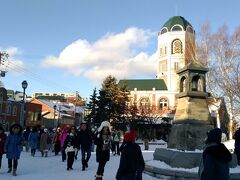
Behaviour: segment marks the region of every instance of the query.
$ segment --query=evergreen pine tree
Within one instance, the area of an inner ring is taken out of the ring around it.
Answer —
[[[93,94],[91,96],[89,101],[87,105],[87,109],[91,112],[87,115],[86,119],[89,123],[94,125],[98,123],[97,120],[96,116],[97,112],[97,103],[98,105],[97,98],[97,91],[95,87],[93,90]]]
[[[112,121],[116,121],[117,117],[117,101],[118,89],[119,89],[116,83],[116,78],[111,76],[106,77],[102,84],[102,88],[99,90],[98,103],[97,118],[98,118],[100,122],[105,121],[105,120],[110,122],[110,119],[112,123]]]

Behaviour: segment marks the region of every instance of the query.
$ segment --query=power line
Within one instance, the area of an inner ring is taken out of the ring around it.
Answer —
[[[30,78],[37,81],[39,83],[47,85],[48,87],[50,86],[56,88],[56,86],[67,90],[73,91],[73,90],[67,87],[62,85],[63,84],[56,83],[56,82],[46,78],[46,77],[43,78],[42,76],[35,72],[34,72],[27,68],[20,66],[17,64],[9,60],[6,63],[6,60],[2,60],[0,63],[0,67],[1,65],[5,66],[6,69],[9,69],[16,72],[25,74],[25,75],[29,74],[31,76],[27,76]]]

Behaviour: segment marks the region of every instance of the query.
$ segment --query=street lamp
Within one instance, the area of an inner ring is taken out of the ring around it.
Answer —
[[[57,106],[55,105],[53,106],[54,110],[54,124],[55,122],[55,115]],[[57,124],[57,123],[56,122],[56,124]]]
[[[58,126],[59,127],[62,122],[60,124],[60,120],[61,110],[61,105],[59,103],[58,114],[58,124],[57,122]],[[61,119],[61,121],[62,121],[62,120]]]
[[[25,127],[25,91],[28,85],[27,81],[25,79],[22,83],[23,93],[23,100],[22,107],[22,111],[21,115],[22,113],[21,120],[20,124]]]

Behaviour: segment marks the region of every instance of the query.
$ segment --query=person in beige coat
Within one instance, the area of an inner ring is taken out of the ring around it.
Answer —
[[[43,158],[44,155],[44,153],[46,158],[48,155],[48,151],[49,147],[48,143],[50,139],[49,135],[48,134],[48,130],[45,128],[43,133],[42,134],[40,138],[40,151],[42,155]]]

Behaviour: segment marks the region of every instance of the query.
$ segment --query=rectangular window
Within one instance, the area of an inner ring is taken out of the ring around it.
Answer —
[[[4,93],[0,92],[0,102],[3,101],[3,94]]]
[[[11,114],[11,105],[7,105],[6,108],[6,114]]]
[[[12,115],[15,116],[17,115],[17,107],[15,105],[13,108]]]
[[[30,111],[28,111],[27,120],[32,121],[34,120],[34,113]]]
[[[163,63],[161,69],[162,72],[166,72],[167,67],[166,69],[166,63]]]
[[[35,112],[34,115],[34,121],[38,121],[38,120],[39,116],[38,118],[39,113],[37,112]]]
[[[179,66],[178,62],[174,62],[174,71],[176,71],[180,68],[179,67],[178,64]]]
[[[160,48],[159,53],[160,58],[162,55],[162,48]]]

